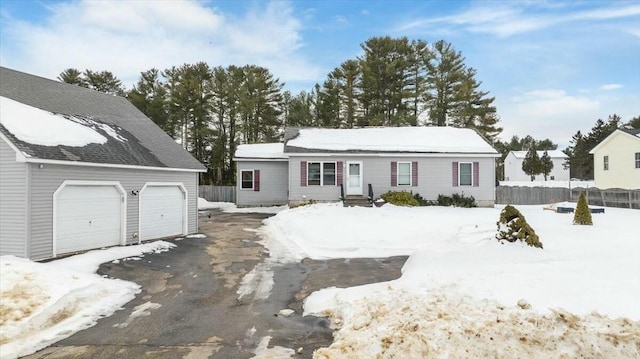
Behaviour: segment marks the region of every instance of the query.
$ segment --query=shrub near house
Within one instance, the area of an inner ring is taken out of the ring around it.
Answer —
[[[499,220],[497,223],[498,231],[496,238],[500,241],[505,240],[509,242],[514,242],[518,241],[525,242],[527,245],[538,248],[543,248],[543,246],[534,230],[527,222],[522,214],[515,207],[508,205],[501,211]]]

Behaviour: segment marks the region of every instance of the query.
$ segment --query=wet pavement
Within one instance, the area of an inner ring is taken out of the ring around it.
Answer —
[[[273,273],[273,286],[268,297],[262,300],[255,292],[238,299],[237,291],[243,277],[257,266],[264,266],[269,253],[259,242],[255,231],[269,214],[229,214],[212,211],[201,213],[199,231],[208,237],[171,240],[177,246],[168,252],[143,255],[139,260],[127,260],[101,265],[99,273],[111,277],[135,282],[141,285],[141,292],[121,310],[106,318],[100,319],[98,323],[26,358],[230,358],[251,358],[262,338],[270,336],[269,348],[275,345],[295,349],[303,348],[296,358],[311,358],[314,350],[332,344],[332,332],[326,319],[301,315],[303,300],[313,291],[331,286],[345,287],[389,280],[398,278],[406,257],[394,257],[382,259],[340,259],[324,261],[304,260],[300,263],[267,266]],[[278,311],[288,308],[296,312],[288,317],[279,316]]]

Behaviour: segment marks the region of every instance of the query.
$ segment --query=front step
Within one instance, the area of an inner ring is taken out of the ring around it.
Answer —
[[[367,197],[363,196],[356,196],[350,195],[345,197],[343,201],[343,206],[346,207],[360,206],[361,207],[372,207],[372,204]]]

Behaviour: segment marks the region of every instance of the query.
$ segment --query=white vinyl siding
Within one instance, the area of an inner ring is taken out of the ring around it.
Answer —
[[[243,170],[260,171],[260,191],[248,190],[242,190],[240,180],[237,184],[237,206],[262,206],[283,205],[287,203],[288,185],[288,163],[285,161],[236,161],[237,171],[237,175],[239,179]]]
[[[106,181],[117,181],[123,186],[127,196],[126,225],[126,244],[137,243],[139,238],[134,238],[134,234],[139,231],[139,197],[135,191],[140,191],[147,182],[178,182],[183,184],[188,193],[188,221],[187,226],[189,234],[197,231],[197,197],[198,173],[188,172],[156,171],[152,170],[107,168],[82,166],[72,166],[45,164],[41,170],[37,164],[29,164],[31,172],[31,197],[30,206],[31,222],[29,227],[31,231],[30,252],[29,258],[34,259],[50,258],[52,254],[53,220],[53,193],[65,180]]]
[[[28,194],[28,166],[26,163],[16,162],[16,152],[2,139],[0,139],[0,255],[14,255],[24,257],[28,256],[27,246],[28,240],[28,233],[27,228],[28,218],[27,214]]]
[[[436,200],[439,194],[450,195],[464,191],[465,196],[473,196],[480,205],[493,205],[495,198],[495,163],[494,158],[482,157],[431,157],[427,158],[409,157],[359,156],[355,154],[349,156],[345,155],[325,156],[291,156],[288,172],[289,178],[289,198],[292,203],[299,203],[310,200],[323,201],[338,201],[340,197],[340,186],[301,186],[300,170],[301,161],[312,162],[355,162],[362,162],[362,173],[363,185],[365,192],[371,183],[375,199],[387,191],[402,190],[402,187],[392,187],[390,179],[390,163],[394,161],[401,162],[416,162],[420,171],[418,184],[409,189],[414,193],[418,193],[427,200]],[[452,187],[451,167],[453,162],[479,162],[479,187]]]

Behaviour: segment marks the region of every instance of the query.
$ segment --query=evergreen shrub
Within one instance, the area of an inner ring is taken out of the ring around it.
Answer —
[[[593,224],[590,210],[588,206],[584,192],[582,192],[578,200],[573,222],[574,224],[583,225],[591,225]]]
[[[520,241],[525,243],[530,246],[543,249],[543,246],[534,230],[527,222],[522,214],[514,207],[510,205],[508,205],[501,211],[499,220],[497,223],[498,232],[495,237],[500,241],[504,240],[510,242]]]
[[[451,196],[439,195],[437,201],[438,205],[443,206],[465,207],[466,208],[477,207],[474,196],[466,197],[463,193],[462,195],[455,193]]]
[[[381,195],[381,198],[385,200],[388,204],[389,203],[400,206],[419,206],[420,204],[412,194],[408,192],[402,191],[390,191]]]

